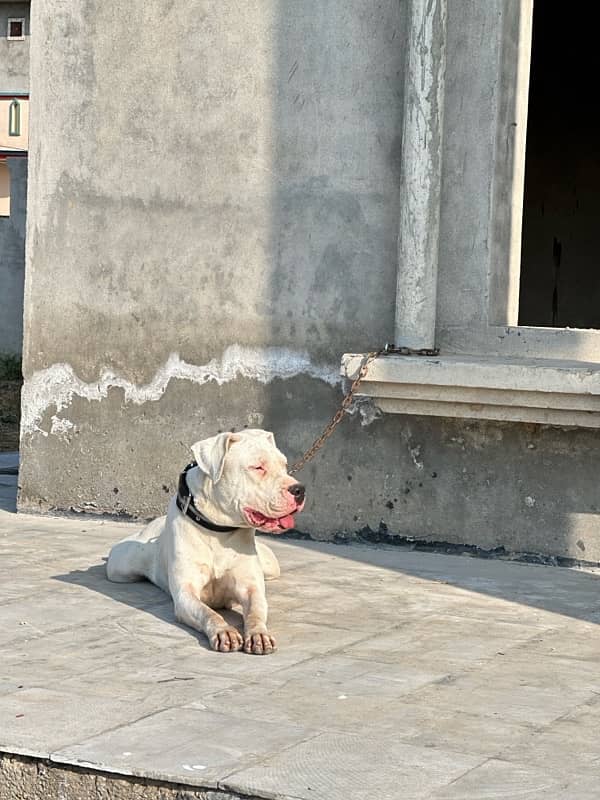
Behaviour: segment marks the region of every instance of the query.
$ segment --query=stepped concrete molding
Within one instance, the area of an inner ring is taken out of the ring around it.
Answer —
[[[384,356],[372,362],[359,390],[361,395],[371,397],[382,412],[523,422],[561,426],[600,428],[600,365],[585,362],[456,356],[421,357],[415,356]],[[342,376],[354,378],[365,356],[347,353],[342,360]]]

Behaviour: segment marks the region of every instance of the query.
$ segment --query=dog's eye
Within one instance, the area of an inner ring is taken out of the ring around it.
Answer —
[[[262,474],[266,473],[265,467],[261,465],[254,465],[256,466],[252,466],[249,468]]]

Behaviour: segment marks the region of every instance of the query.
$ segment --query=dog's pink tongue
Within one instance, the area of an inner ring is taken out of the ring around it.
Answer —
[[[280,526],[285,529],[290,529],[294,527],[294,520],[293,515],[290,514],[277,520]]]

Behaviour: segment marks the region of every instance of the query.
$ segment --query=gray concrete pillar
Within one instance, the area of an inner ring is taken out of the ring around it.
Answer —
[[[396,302],[395,345],[416,348],[432,348],[435,342],[438,246],[441,181],[443,116],[445,64],[447,0],[411,0],[408,49],[406,68],[400,199],[400,221],[398,247],[398,272]]]

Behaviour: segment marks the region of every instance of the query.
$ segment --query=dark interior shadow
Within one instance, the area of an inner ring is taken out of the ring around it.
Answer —
[[[176,620],[171,597],[149,581],[142,581],[130,583],[116,583],[108,581],[104,564],[95,564],[84,570],[75,570],[68,573],[51,576],[55,580],[82,587],[105,596],[121,604],[144,612],[156,618],[167,625],[171,625],[185,632],[190,638],[195,639],[203,649],[212,650],[205,635]],[[242,616],[235,611],[224,609],[218,611],[228,623],[242,632]]]

